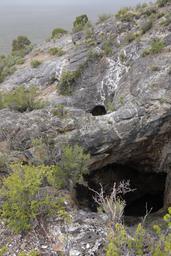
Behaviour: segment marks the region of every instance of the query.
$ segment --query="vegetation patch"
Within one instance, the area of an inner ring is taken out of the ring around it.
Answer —
[[[55,215],[55,214],[65,219],[70,217],[69,216],[64,207],[64,199],[58,195],[59,189],[66,188],[68,190],[72,183],[72,190],[77,183],[82,184],[84,183],[83,175],[88,174],[88,165],[89,157],[80,146],[68,146],[63,146],[61,159],[58,165],[47,166],[41,165],[37,166],[25,165],[18,163],[11,165],[11,174],[3,180],[2,188],[0,190],[0,197],[2,201],[0,208],[0,216],[5,220],[7,225],[16,233],[24,232],[30,229],[33,223],[51,214]],[[53,188],[50,191],[46,188]]]
[[[67,34],[68,32],[65,30],[61,28],[55,28],[52,32],[51,39],[58,39],[62,37],[62,36]]]
[[[53,48],[50,48],[49,50],[49,54],[53,56],[58,56],[59,57],[65,54],[65,52],[61,49],[63,48],[57,47]]]
[[[42,63],[41,61],[35,59],[31,61],[31,66],[32,68],[36,68],[40,66]]]
[[[31,41],[25,36],[18,36],[17,38],[13,40],[12,45],[12,51],[14,52],[19,51],[26,48],[30,45],[31,45]]]
[[[27,253],[25,252],[21,252],[17,255],[20,256],[41,256],[39,252],[35,250],[33,250]]]
[[[60,118],[65,118],[66,117],[68,113],[64,106],[65,105],[60,104],[58,105],[56,105],[51,112],[52,112],[53,116],[56,116]]]
[[[7,55],[8,56],[2,55],[0,57],[0,83],[4,81],[6,77],[7,77],[13,74],[16,70],[16,65],[20,65],[24,63],[24,56],[29,53],[32,49],[32,46],[30,41],[27,37],[23,36],[18,36],[12,43],[12,50],[11,54]]]
[[[45,105],[43,103],[38,100],[34,99],[37,95],[37,89],[33,86],[27,89],[23,86],[20,86],[14,90],[4,94],[1,93],[0,96],[0,109],[8,107],[9,108],[12,110],[19,111],[19,112],[32,111],[32,110],[41,108]]]
[[[73,24],[73,31],[76,32],[83,30],[88,23],[89,22],[88,18],[89,17],[85,14],[82,15],[77,17],[76,18]]]
[[[150,48],[145,49],[142,55],[143,57],[149,55],[153,54],[157,54],[161,52],[165,46],[165,44],[163,40],[158,38],[154,39],[151,43],[151,44]]]
[[[157,3],[158,7],[163,7],[171,2],[169,1],[171,0],[157,0]]]
[[[128,42],[128,44],[132,42],[138,37],[141,35],[137,32],[129,32],[126,37],[125,40],[127,44]]]
[[[7,254],[7,247],[6,246],[2,246],[4,247],[0,248],[0,256],[4,256],[5,254],[6,252]]]
[[[170,254],[171,248],[171,233],[170,229],[171,223],[171,208],[168,209],[168,213],[163,217],[165,224],[164,228],[157,224],[153,225],[151,233],[144,227],[143,223],[138,224],[138,225],[134,232],[130,235],[126,227],[121,223],[114,224],[114,228],[110,230],[109,235],[109,242],[107,246],[106,255],[107,256],[131,255],[151,255],[158,256],[156,255],[167,256]]]
[[[54,200],[46,193],[41,192],[41,187],[45,178],[50,184],[52,177],[56,176],[58,171],[57,167],[48,167],[42,166],[36,167],[28,166],[24,166],[20,164],[15,164],[11,166],[13,171],[11,175],[10,175],[4,180],[2,188],[0,191],[0,195],[4,202],[2,206],[1,213],[1,217],[5,219],[7,224],[17,233],[31,229],[31,223],[36,219],[51,213],[52,210],[57,211],[61,210],[62,204],[62,200]]]
[[[116,18],[117,18],[123,22],[129,22],[134,21],[132,20],[138,16],[138,14],[135,10],[128,8],[123,8],[116,14]]]
[[[111,40],[109,39],[107,40],[105,40],[102,46],[102,50],[103,50],[105,55],[107,56],[111,56],[113,52],[112,45],[113,47],[113,44]]]
[[[73,91],[74,87],[74,85],[79,77],[80,77],[81,73],[81,70],[79,69],[76,71],[63,71],[63,73],[62,73],[60,81],[58,85],[58,89],[60,94],[63,95],[71,95]]]

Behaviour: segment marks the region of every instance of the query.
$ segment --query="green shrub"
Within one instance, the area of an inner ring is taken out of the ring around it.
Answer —
[[[102,50],[103,50],[105,55],[107,56],[111,56],[113,52],[112,45],[112,43],[110,39],[105,41],[104,42],[102,46]]]
[[[124,51],[123,50],[120,54],[119,58],[120,58],[121,63],[122,63],[126,62],[127,58],[127,57]]]
[[[151,54],[155,54],[160,53],[165,46],[164,41],[160,39],[157,38],[153,40],[151,44],[150,52]]]
[[[63,95],[71,95],[73,91],[74,87],[74,85],[79,77],[80,77],[81,73],[80,69],[76,71],[63,71],[63,73],[62,73],[60,81],[58,85],[58,89],[60,94]]]
[[[73,28],[74,32],[77,32],[83,30],[85,26],[88,22],[89,21],[87,15],[83,14],[85,15],[83,15],[76,17],[76,18],[73,24]]]
[[[70,186],[69,185],[69,182],[72,181],[74,187],[76,183],[83,184],[84,182],[83,176],[88,173],[88,162],[90,158],[89,154],[85,153],[83,149],[79,146],[77,145],[75,146],[67,146],[63,147],[61,159],[59,165],[62,171],[62,179],[66,187]]]
[[[126,43],[130,43],[134,41],[139,35],[138,33],[134,32],[129,32],[126,37],[125,39]]]
[[[152,17],[152,15],[156,15],[158,12],[158,8],[157,10],[156,6],[149,6],[143,10],[142,13],[144,16],[147,16],[150,17],[148,16]]]
[[[82,148],[76,145],[77,146],[63,146],[61,159],[58,165],[54,166],[47,166],[41,165],[39,166],[23,165],[19,163],[11,165],[11,174],[3,180],[2,188],[0,190],[0,196],[2,203],[0,207],[0,216],[5,220],[7,225],[16,233],[29,230],[36,219],[40,219],[50,214],[57,214],[61,217],[67,220],[68,216],[63,204],[63,198],[57,196],[56,192],[60,189],[64,188],[70,189],[75,187],[76,183],[84,184],[83,174],[84,175],[88,173],[88,168],[89,154],[86,154]],[[47,186],[51,186],[54,190],[47,190]],[[39,141],[35,141],[34,143],[39,145]]]
[[[157,0],[157,3],[159,7],[163,7],[169,3],[170,3],[170,0]]]
[[[36,68],[40,66],[42,63],[41,61],[34,59],[36,60],[32,60],[31,62],[31,66],[32,68]]]
[[[61,28],[55,28],[52,32],[51,39],[58,39],[62,37],[63,35],[67,34],[67,31]]]
[[[2,246],[4,247],[0,248],[0,256],[4,256],[5,254],[6,252],[7,254],[7,247],[6,246]]]
[[[67,116],[67,110],[65,110],[65,108],[62,104],[58,104],[60,105],[57,105],[53,108],[52,113],[53,115],[59,117],[59,118],[63,118]]]
[[[171,208],[169,208],[167,213],[163,218],[167,225],[164,225],[163,231],[160,225],[154,225],[152,230],[145,229],[142,224],[138,224],[138,225],[134,232],[129,233],[126,227],[122,224],[117,223],[109,233],[109,241],[106,252],[106,256],[117,255],[115,256],[126,255],[145,255],[162,256],[166,256],[170,255],[171,247]]]
[[[156,54],[160,53],[165,46],[165,45],[164,41],[158,38],[154,39],[151,43],[151,44],[150,48],[145,49],[142,55],[143,56],[144,56],[152,54]]]
[[[31,225],[36,218],[42,217],[55,211],[59,211],[63,208],[61,199],[51,198],[45,190],[44,194],[41,189],[43,183],[47,180],[48,182],[53,181],[54,183],[54,178],[59,170],[53,166],[49,167],[41,166],[36,167],[23,165],[19,164],[15,164],[11,166],[13,171],[11,175],[4,179],[3,185],[0,191],[0,195],[4,201],[1,208],[1,217],[5,219],[7,224],[17,233],[22,231],[26,231],[31,228]]]
[[[25,36],[18,36],[14,41],[13,39],[12,46],[12,51],[14,52],[22,50],[26,48],[31,45],[31,43],[29,39]]]
[[[0,57],[0,83],[4,81],[6,77],[7,77],[15,72],[16,68],[15,66],[16,64],[20,64],[22,58],[18,56],[9,55],[5,56],[3,55],[1,56]]]
[[[111,113],[115,111],[115,109],[113,101],[109,100],[106,105],[107,109],[108,112]]]
[[[50,48],[49,50],[49,54],[53,56],[58,56],[59,57],[65,54],[65,52],[61,49],[63,48],[56,47],[54,48]]]
[[[136,11],[132,10],[129,8],[123,8],[114,16],[120,20],[124,22],[129,22],[133,21],[134,18],[137,17],[138,13]]]
[[[15,89],[16,90],[10,91],[11,92],[5,94],[1,94],[0,99],[1,97],[1,104],[0,102],[1,108],[9,107],[11,110],[15,110],[20,112],[31,111],[35,109],[39,109],[39,108],[43,107],[43,103],[42,103],[38,100],[35,99],[37,92],[36,88],[33,86],[27,89],[23,86],[20,86]]]

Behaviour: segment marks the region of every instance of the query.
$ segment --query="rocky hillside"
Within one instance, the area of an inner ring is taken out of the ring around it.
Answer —
[[[19,111],[9,106],[1,107],[0,114],[0,173],[5,176],[9,171],[4,164],[4,160],[10,162],[22,161],[26,164],[56,164],[60,160],[61,148],[64,144],[79,145],[92,155],[89,166],[90,174],[86,178],[88,183],[95,188],[100,183],[106,186],[106,191],[110,189],[113,182],[124,179],[130,179],[137,190],[132,198],[128,200],[128,215],[136,215],[134,208],[147,196],[156,210],[168,207],[171,203],[171,174],[170,170],[171,160],[171,5],[169,0],[165,5],[152,4],[138,6],[132,9],[123,9],[115,16],[101,16],[95,25],[87,24],[82,30],[78,29],[71,34],[66,34],[57,39],[53,39],[35,47],[24,59],[24,63],[16,66],[16,71],[11,75],[6,77],[0,85],[1,94],[9,94],[22,86],[27,89],[33,86],[37,89],[36,99],[43,102],[43,107],[29,111]],[[103,251],[97,252],[103,243],[105,235],[105,216],[82,210],[73,213],[74,222],[66,232],[66,228],[60,226],[57,219],[54,223],[48,223],[49,237],[61,237],[61,245],[63,241],[63,234],[67,232],[73,245],[69,255],[103,255]],[[15,236],[9,244],[11,250],[9,255],[17,255],[19,249],[41,248],[45,255],[55,255],[56,246],[49,252],[49,240],[41,233],[38,238],[33,233],[23,240],[21,236]],[[76,194],[77,200],[83,202],[84,207],[91,209],[92,196],[85,188],[77,186]],[[1,223],[0,234],[6,243],[11,235]],[[36,151],[35,140],[39,140],[45,148],[43,155]],[[160,198],[160,204],[154,202],[154,196]],[[143,215],[141,211],[138,216]]]

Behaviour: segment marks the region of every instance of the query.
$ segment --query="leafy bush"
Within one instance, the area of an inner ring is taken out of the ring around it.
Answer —
[[[145,16],[147,16],[150,17],[148,16],[152,17],[153,15],[157,15],[158,11],[159,10],[155,7],[157,6],[149,6],[143,10],[141,14]]]
[[[56,192],[60,189],[65,188],[70,189],[72,183],[72,189],[77,183],[84,184],[83,175],[88,174],[88,165],[89,157],[80,146],[65,146],[62,150],[61,160],[57,166],[46,166],[42,165],[38,166],[31,166],[23,165],[19,163],[11,165],[12,172],[8,177],[3,180],[2,188],[0,190],[0,196],[1,200],[0,213],[1,218],[4,218],[9,227],[16,233],[29,230],[34,222],[34,221],[42,218],[50,214],[58,214],[60,217],[68,219],[68,215],[63,204],[63,198],[56,196]],[[51,186],[54,190],[48,190],[46,186]],[[34,143],[39,145],[39,141],[35,141]]]
[[[6,246],[2,246],[4,247],[0,248],[0,256],[4,256],[7,251],[7,247]]]
[[[127,58],[127,57],[124,51],[121,51],[119,58],[120,58],[121,63],[122,63],[126,62]]]
[[[171,208],[169,208],[168,213],[163,218],[167,225],[164,227],[164,231],[159,225],[153,225],[153,230],[149,232],[149,230],[145,229],[142,224],[138,225],[134,233],[130,235],[124,225],[120,223],[115,224],[113,230],[110,230],[109,237],[109,242],[107,247],[106,256],[133,255],[151,255],[156,256],[160,255],[162,256],[166,256],[170,255],[171,247],[171,229],[170,231],[171,223]]]
[[[26,37],[20,36],[17,39],[13,40],[12,47],[12,53],[6,56],[2,55],[0,57],[0,83],[4,81],[5,78],[14,73],[16,69],[16,65],[20,65],[24,63],[24,56],[30,52],[32,48],[31,43]]]
[[[5,94],[1,94],[0,99],[0,107],[3,108],[7,107],[11,109],[11,110],[15,110],[20,112],[31,111],[35,109],[39,109],[39,108],[43,107],[43,103],[42,103],[38,100],[35,99],[36,94],[37,96],[37,91],[35,87],[33,86],[27,89],[23,86],[20,86],[15,89],[16,90],[10,91],[11,92]]]
[[[38,60],[34,59],[36,60],[32,60],[31,62],[31,66],[32,68],[36,68],[42,64],[42,62]]]
[[[63,95],[71,95],[74,87],[74,83],[75,84],[77,79],[80,77],[81,73],[82,72],[78,69],[77,71],[65,71],[62,73],[60,81],[58,85],[58,89],[60,94]]]
[[[163,7],[167,4],[170,3],[170,0],[157,0],[157,3],[159,7]]]
[[[4,200],[3,204],[1,208],[1,217],[5,218],[6,222],[16,233],[30,229],[32,224],[34,220],[42,216],[49,214],[54,210],[59,212],[62,208],[62,203],[61,199],[55,199],[53,196],[53,200],[47,192],[42,192],[41,187],[43,183],[47,180],[48,182],[53,181],[55,176],[59,169],[53,166],[49,167],[41,166],[35,167],[18,164],[14,164],[12,167],[13,173],[6,178],[3,183],[2,189],[0,191],[0,195]]]
[[[124,22],[128,22],[133,21],[133,18],[137,17],[138,13],[136,11],[132,10],[129,8],[123,8],[114,16],[120,20]]]
[[[77,32],[83,30],[85,26],[88,22],[89,21],[87,15],[83,14],[85,15],[83,15],[76,17],[76,18],[73,24],[73,28],[74,32]]]
[[[52,113],[53,115],[59,117],[59,118],[63,118],[67,116],[67,110],[65,110],[65,108],[62,104],[58,104],[60,105],[57,105],[53,108]]]
[[[18,36],[14,41],[13,39],[12,46],[12,51],[14,52],[22,50],[27,48],[27,47],[31,45],[31,41],[25,36]]]
[[[109,100],[108,102],[107,100],[106,108],[107,106],[107,111],[110,113],[115,111],[115,109],[113,101]]]
[[[105,41],[104,42],[102,46],[102,50],[103,49],[105,55],[107,56],[111,56],[113,51],[112,47],[112,43],[110,39]]]
[[[164,41],[158,38],[154,39],[151,43],[151,47],[144,50],[142,57],[143,56],[144,56],[152,54],[156,54],[160,53],[165,46],[165,45]]]
[[[138,33],[134,32],[129,32],[126,37],[125,39],[126,43],[130,43],[134,41],[139,35]]]
[[[51,39],[58,39],[62,37],[63,35],[67,34],[67,31],[61,28],[55,28],[52,32]]]
[[[59,57],[65,54],[65,52],[61,49],[63,48],[56,47],[54,48],[50,48],[49,50],[49,54],[53,56],[58,56]]]
[[[78,145],[74,146],[67,146],[63,147],[61,159],[59,165],[62,171],[62,179],[66,187],[70,186],[69,185],[69,183],[71,180],[74,187],[76,183],[82,184],[84,183],[83,176],[84,175],[88,173],[88,162],[90,158],[89,154],[85,153],[83,149],[79,146]]]
[[[15,65],[18,64],[22,64],[23,60],[21,57],[17,56],[10,55],[6,56],[2,55],[1,57],[0,55],[0,83],[4,81],[5,78],[14,73],[16,69]]]

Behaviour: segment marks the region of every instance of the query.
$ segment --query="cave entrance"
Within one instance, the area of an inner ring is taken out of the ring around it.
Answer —
[[[139,171],[133,168],[128,165],[111,164],[99,170],[94,171],[89,175],[85,177],[87,181],[89,187],[96,191],[100,191],[100,184],[104,187],[105,195],[109,195],[111,193],[114,183],[118,184],[123,180],[127,181],[128,179],[130,182],[130,187],[135,190],[125,195],[124,199],[126,202],[125,212],[125,216],[144,216],[147,212],[147,211],[151,213],[156,212],[163,207],[166,176],[167,175],[163,173],[145,172]],[[77,199],[82,207],[86,207],[93,211],[97,211],[97,206],[93,198],[95,194],[90,190],[86,187],[81,185],[77,185],[76,189]]]
[[[90,111],[93,116],[96,116],[105,115],[107,112],[104,106],[102,105],[98,105],[96,106]]]

